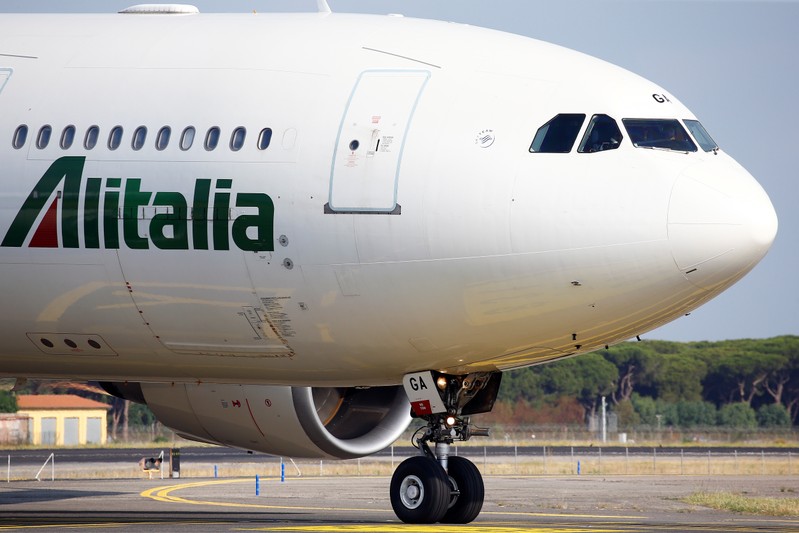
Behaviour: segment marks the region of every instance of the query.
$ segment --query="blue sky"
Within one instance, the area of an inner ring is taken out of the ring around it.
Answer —
[[[455,21],[502,30],[556,43],[610,61],[660,84],[692,109],[722,148],[740,162],[759,180],[776,206],[780,227],[776,242],[765,259],[742,281],[695,312],[643,337],[687,341],[799,334],[799,178],[793,158],[799,151],[799,95],[799,66],[796,56],[799,46],[799,1],[562,0],[558,1],[506,0],[328,0],[334,12],[401,13],[407,16]],[[111,0],[0,0],[0,12],[114,12],[137,2]],[[191,2],[205,12],[315,11],[316,0],[207,0]]]

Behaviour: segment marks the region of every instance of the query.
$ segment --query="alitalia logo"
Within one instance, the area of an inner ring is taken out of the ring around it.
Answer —
[[[263,193],[238,193],[233,197],[231,179],[196,179],[190,199],[178,192],[151,192],[143,190],[141,178],[104,178],[83,176],[85,157],[62,157],[54,162],[39,180],[20,208],[0,245],[8,247],[59,248],[118,249],[123,246],[132,249],[147,249],[151,247],[167,250],[228,250],[232,247],[248,251],[273,251],[274,206],[270,197]],[[234,207],[239,215],[235,218],[230,215]]]

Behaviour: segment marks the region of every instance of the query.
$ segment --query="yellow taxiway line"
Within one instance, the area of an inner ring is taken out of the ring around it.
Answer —
[[[214,480],[177,484],[149,489],[140,493],[141,496],[162,502],[179,503],[197,505],[257,509],[300,511],[337,511],[383,513],[390,513],[384,509],[303,506],[273,505],[254,503],[215,501],[192,499],[177,496],[172,493],[180,490],[236,483],[252,483],[254,479],[248,478],[242,479]],[[501,511],[483,511],[480,516],[516,516],[558,518],[576,518],[605,520],[609,519],[618,520],[639,520],[646,517],[640,516],[546,513]],[[438,525],[436,531],[448,531],[445,526]],[[404,531],[408,531],[407,526],[402,526]],[[451,531],[460,531],[461,529],[456,528]],[[503,532],[508,533],[508,529],[504,528]],[[599,532],[596,528],[590,531]],[[433,531],[431,528],[423,531]],[[415,528],[409,531],[418,531]],[[529,528],[523,531],[531,531]]]

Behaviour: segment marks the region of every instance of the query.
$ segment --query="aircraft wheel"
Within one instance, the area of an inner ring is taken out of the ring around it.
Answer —
[[[481,474],[475,465],[467,459],[455,456],[448,459],[448,472],[451,484],[459,494],[453,494],[448,509],[440,521],[444,523],[464,524],[472,522],[480,513],[484,499],[484,485]]]
[[[390,495],[391,503],[395,513],[400,520],[406,523],[434,523],[440,521],[446,512],[450,503],[451,487],[447,474],[444,470],[435,460],[422,456],[417,456],[406,459],[398,466],[393,475],[390,486]]]

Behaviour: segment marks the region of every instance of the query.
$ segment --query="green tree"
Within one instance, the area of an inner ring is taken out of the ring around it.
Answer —
[[[713,369],[709,372],[705,381],[710,393],[715,395],[715,400],[719,403],[743,402],[751,406],[755,398],[763,393],[768,377],[783,365],[784,358],[778,354],[773,354],[758,352],[752,341],[744,342],[729,342],[719,343],[717,349],[720,356],[716,361]]]
[[[595,353],[585,355],[561,361],[556,364],[542,366],[541,374],[545,391],[556,396],[567,395],[575,397],[589,414],[595,415],[601,396],[609,396],[615,389],[615,384],[618,379],[618,371],[616,366],[606,360],[600,355]]]
[[[617,414],[619,427],[625,429],[636,428],[641,422],[641,417],[636,411],[631,400],[624,400],[617,403],[614,408],[613,411]]]
[[[637,393],[633,393],[631,397],[631,402],[635,411],[638,415],[642,424],[654,427],[657,425],[657,413],[658,415],[657,405],[654,399],[648,396],[642,396]]]
[[[541,385],[540,374],[535,370],[535,366],[511,371],[504,374],[502,380],[498,396],[498,400],[512,403],[520,400],[529,401],[541,400],[544,395]]]
[[[784,406],[777,404],[768,404],[762,406],[757,410],[756,417],[758,425],[764,428],[786,428],[791,426],[791,419],[786,408]]]
[[[757,420],[755,412],[751,406],[744,402],[738,402],[725,405],[719,410],[718,417],[718,421],[719,425],[730,428],[741,429],[752,429],[757,427]]]
[[[657,357],[653,349],[649,347],[649,343],[624,343],[602,352],[602,356],[617,367],[619,376],[616,386],[611,399],[615,405],[630,400],[634,391],[642,385],[651,382],[653,363]]]
[[[718,413],[715,405],[709,402],[699,401],[680,401],[676,403],[676,409],[679,427],[687,428],[715,426],[717,422]]]
[[[11,391],[4,390],[0,390],[0,413],[16,413],[18,408],[17,404],[16,397]]]
[[[704,363],[696,358],[686,354],[673,354],[663,358],[657,374],[653,381],[657,392],[657,398],[673,403],[683,400],[692,401],[698,401],[702,399],[702,380],[706,374],[707,369]]]

